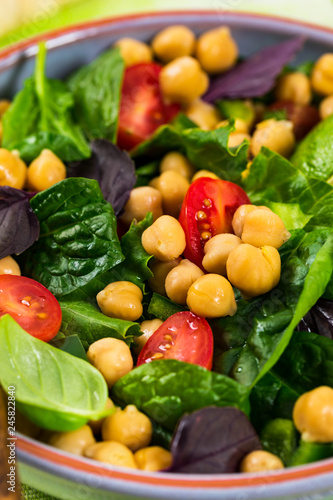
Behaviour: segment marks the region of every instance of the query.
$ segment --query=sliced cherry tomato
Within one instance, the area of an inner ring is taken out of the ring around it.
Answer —
[[[302,105],[296,104],[290,101],[278,101],[270,105],[269,109],[274,110],[283,110],[286,114],[286,118],[292,122],[294,126],[294,132],[296,140],[300,140],[305,137],[314,126],[320,121],[319,112],[315,106],[307,105]]]
[[[232,218],[237,208],[241,205],[251,203],[244,190],[232,182],[205,177],[201,177],[191,184],[184,199],[179,217],[179,221],[184,230],[186,238],[186,248],[184,253],[185,257],[200,267],[202,267],[202,260],[204,256],[203,248],[206,241],[217,234],[224,233],[233,233],[232,226]]]
[[[128,67],[125,71],[120,104],[118,137],[117,142],[119,147],[123,149],[129,150],[133,148],[141,142],[150,137],[155,130],[161,125],[165,124],[172,120],[180,110],[179,104],[164,104],[160,90],[159,77],[162,66],[155,63],[141,63]]]
[[[26,331],[33,336],[47,342],[56,336],[60,328],[62,316],[60,305],[52,293],[42,285],[34,280],[26,277],[5,274],[0,276],[0,317],[6,314],[8,314]]]
[[[138,358],[137,366],[156,360],[168,358],[174,359],[198,365],[208,369],[212,368],[213,346],[213,335],[210,326],[206,320],[188,311],[183,311],[170,316],[153,334],[148,340],[141,352]]]

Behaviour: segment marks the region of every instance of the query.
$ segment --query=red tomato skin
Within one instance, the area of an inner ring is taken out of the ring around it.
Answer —
[[[34,280],[23,276],[9,275],[0,275],[0,317],[6,314],[11,315],[14,320],[28,333],[35,337],[47,342],[56,336],[61,326],[62,316],[60,305],[55,297],[46,287]]]
[[[205,177],[198,179],[190,185],[182,205],[179,218],[179,221],[183,228],[186,238],[186,247],[184,253],[185,258],[190,260],[197,265],[202,268],[202,260],[204,256],[203,248],[206,241],[202,239],[201,234],[205,232],[210,233],[209,239],[217,234],[224,233],[233,233],[232,224],[232,219],[235,212],[239,206],[251,203],[247,195],[243,189],[234,183],[227,181]],[[198,218],[203,215],[204,213],[204,218]]]
[[[171,121],[180,112],[180,105],[175,103],[169,104],[164,104],[160,88],[159,77],[162,66],[155,63],[141,63],[128,67],[125,71],[122,89],[119,116],[119,123],[117,143],[119,147],[126,150],[130,150],[151,136],[158,127]]]
[[[200,317],[188,311],[182,311],[171,316],[157,329],[149,339],[141,351],[136,366],[155,361],[154,355],[157,354],[156,359],[174,359],[198,365],[210,370],[212,368],[213,350],[213,335],[210,327],[206,319]]]

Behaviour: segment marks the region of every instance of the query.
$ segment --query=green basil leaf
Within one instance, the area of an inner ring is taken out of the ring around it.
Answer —
[[[15,387],[16,398],[20,411],[40,427],[56,431],[65,431],[77,429],[92,419],[98,419],[106,415],[105,407],[108,394],[106,382],[100,372],[87,362],[60,350],[32,336],[23,330],[8,314],[0,319],[0,382],[5,391],[11,386]]]
[[[144,364],[136,368],[116,382],[112,389],[112,397],[123,405],[134,404],[156,422],[171,430],[173,430],[178,421],[184,414],[210,405],[221,406],[234,406],[249,414],[249,390],[228,377],[210,371],[199,366],[172,359],[166,359]]]

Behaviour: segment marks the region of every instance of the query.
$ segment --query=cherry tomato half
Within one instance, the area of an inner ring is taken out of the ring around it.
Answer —
[[[213,346],[213,335],[210,326],[206,320],[188,311],[183,311],[170,316],[153,334],[148,340],[141,352],[138,358],[137,366],[156,360],[168,358],[174,359],[198,365],[208,369],[212,368]]]
[[[0,317],[8,313],[26,332],[46,342],[54,338],[60,329],[62,316],[60,305],[52,293],[42,285],[34,280],[26,277],[5,274],[0,276]]]
[[[315,106],[309,105],[302,105],[296,104],[290,101],[277,101],[269,106],[269,110],[280,110],[286,113],[286,119],[292,122],[294,126],[294,132],[296,140],[300,140],[306,136],[310,131],[320,120],[319,112]]]
[[[248,197],[243,189],[234,183],[227,181],[205,177],[201,177],[191,184],[184,199],[179,217],[179,221],[183,228],[186,238],[186,248],[184,253],[185,257],[197,265],[202,268],[202,260],[204,256],[203,248],[206,241],[217,234],[224,233],[233,233],[232,226],[232,219],[235,212],[240,205],[251,203]]]
[[[117,142],[118,146],[123,149],[130,150],[150,136],[159,126],[167,123],[173,119],[180,109],[179,104],[165,104],[162,98],[159,81],[159,75],[162,68],[159,64],[153,63],[141,63],[128,67],[125,71],[120,104],[118,137]]]

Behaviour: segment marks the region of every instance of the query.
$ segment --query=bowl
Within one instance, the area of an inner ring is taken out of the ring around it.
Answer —
[[[292,499],[333,498],[333,458],[307,465],[264,474],[193,475],[139,472],[128,469],[109,466],[63,452],[22,435],[18,434],[17,451],[19,474],[23,483],[61,499],[127,500],[136,499],[209,500]],[[51,78],[62,78],[80,66],[89,62],[121,36],[129,35],[147,41],[163,27],[173,24],[185,24],[198,33],[222,24],[228,25],[238,43],[241,55],[246,57],[261,48],[278,42],[293,35],[304,35],[307,40],[302,51],[298,54],[296,62],[316,59],[322,53],[333,48],[333,30],[273,17],[217,11],[195,11],[154,13],[93,21],[40,36],[7,48],[0,53],[0,97],[11,97],[20,89],[25,78],[32,73],[38,41],[46,39],[49,50],[47,73]]]

